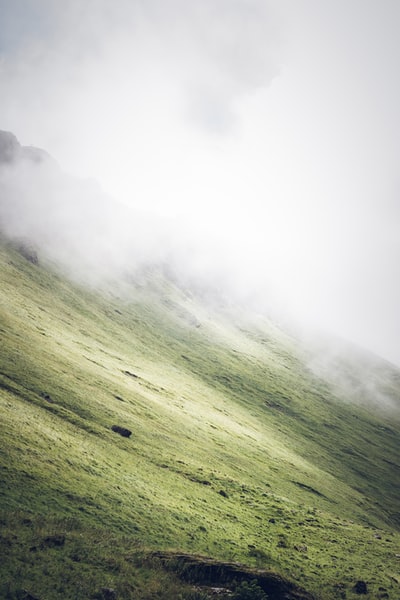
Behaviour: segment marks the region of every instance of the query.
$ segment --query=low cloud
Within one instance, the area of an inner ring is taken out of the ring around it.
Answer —
[[[8,10],[13,14],[3,23],[9,35],[5,38],[0,76],[3,91],[0,107],[17,126],[17,116],[23,119],[22,106],[30,115],[47,110],[54,126],[54,117],[63,118],[54,131],[55,137],[65,132],[65,118],[71,126],[96,128],[122,126],[119,119],[128,115],[128,105],[134,111],[141,107],[140,99],[145,96],[150,119],[172,102],[180,120],[186,119],[199,128],[215,132],[226,131],[235,122],[235,103],[238,98],[270,83],[279,72],[277,49],[279,45],[278,19],[270,4],[257,0],[205,0],[200,3],[177,0],[150,0],[146,2],[122,0],[111,4],[105,0],[82,2],[78,0],[56,4],[50,0],[39,0],[34,3],[21,0]],[[19,122],[18,130],[27,135],[35,129]],[[21,13],[21,2],[27,5],[27,23]],[[97,109],[98,104],[101,108],[102,118]]]
[[[239,282],[233,279],[234,265],[219,246],[220,240],[210,239],[205,243],[198,230],[192,230],[171,220],[147,214],[121,203],[103,191],[96,181],[74,177],[66,173],[48,153],[35,147],[22,146],[11,132],[0,132],[0,232],[10,239],[33,247],[38,253],[40,258],[61,267],[68,275],[76,280],[98,286],[111,282],[117,282],[136,275],[148,267],[167,268],[172,275],[186,284],[217,289],[223,294],[230,292],[238,296]]]
[[[26,168],[21,179],[10,171],[2,184],[17,189],[25,179],[37,195],[35,201],[21,189],[13,201],[35,204],[57,223],[52,242],[65,240],[70,258],[84,248],[83,257],[94,265],[96,255],[103,266],[124,263],[119,255],[137,257],[167,255],[189,273],[191,268],[219,282],[227,289],[236,288],[251,301],[268,304],[295,315],[300,321],[349,338],[400,364],[398,307],[400,302],[398,211],[398,166],[400,127],[397,108],[400,102],[398,35],[399,6],[393,2],[384,7],[377,1],[310,3],[303,0],[188,0],[72,0],[63,3],[50,0],[0,0],[2,19],[0,23],[0,128],[15,132],[22,143],[43,147],[76,179],[48,185]],[[133,219],[103,218],[111,196],[124,206]],[[27,211],[30,231],[37,231],[43,245],[52,234]],[[59,198],[55,206],[45,204],[44,197]],[[109,250],[101,250],[104,238],[109,240]],[[25,227],[14,218],[14,230]],[[53,251],[62,254],[62,243]]]
[[[159,238],[161,234],[156,222],[147,223],[144,215],[136,215],[133,210],[117,202],[102,191],[97,182],[74,178],[64,172],[54,160],[45,152],[36,148],[21,146],[13,135],[7,132],[0,132],[0,230],[11,239],[32,244],[43,258],[59,265],[70,275],[81,280],[99,283],[103,280],[119,278],[128,271],[132,273],[145,261],[152,262],[160,259],[161,246]]]
[[[332,337],[325,339],[321,336],[304,338],[309,352],[308,366],[312,373],[330,384],[334,392],[338,392],[341,398],[346,402],[366,407],[374,411],[378,409],[382,412],[389,414],[396,414],[396,419],[400,412],[400,392],[399,388],[400,380],[399,370],[388,362],[384,362],[372,353],[342,339],[336,339]]]
[[[254,277],[254,266],[243,261],[238,262],[228,246],[224,252],[218,239],[208,239],[207,244],[197,230],[191,231],[165,219],[157,219],[120,203],[103,192],[99,184],[93,181],[70,177],[45,151],[32,147],[23,147],[11,133],[0,131],[0,234],[39,255],[39,262],[50,263],[78,282],[101,289],[110,285],[123,293],[125,283],[133,279],[140,284],[142,272],[164,272],[173,281],[212,304],[242,306],[253,311],[268,314],[304,342],[303,350],[307,365],[312,373],[330,384],[343,400],[391,414],[400,411],[399,378],[398,369],[352,344],[330,337],[317,336],[304,321],[302,330],[272,286],[267,285],[268,278],[262,280]]]

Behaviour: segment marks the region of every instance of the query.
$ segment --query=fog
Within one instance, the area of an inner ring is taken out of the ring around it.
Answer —
[[[22,172],[9,167],[2,174],[3,218],[14,235],[28,233],[40,240],[46,251],[73,268],[86,264],[93,277],[148,260],[181,259],[182,269],[208,278],[260,304],[294,316],[305,327],[316,327],[359,344],[400,365],[399,186],[398,162],[400,138],[400,44],[398,37],[400,6],[395,0],[326,0],[202,0],[123,0],[109,1],[0,0],[0,129],[14,132],[22,144],[42,147],[58,161],[61,171],[50,186],[46,175],[25,161]]]

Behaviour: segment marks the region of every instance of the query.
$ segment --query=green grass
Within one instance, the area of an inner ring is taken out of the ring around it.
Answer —
[[[0,595],[18,599],[23,589],[40,598],[95,598],[103,586],[115,588],[120,598],[189,598],[190,590],[146,559],[152,550],[176,550],[278,571],[321,598],[359,597],[351,590],[358,579],[367,581],[370,598],[399,596],[400,566],[399,375],[396,370],[377,363],[376,372],[383,373],[398,408],[389,414],[347,402],[328,382],[316,376],[308,367],[308,350],[265,318],[250,318],[238,309],[213,309],[154,272],[135,282],[97,292],[70,282],[50,268],[33,265],[5,243],[0,250],[0,450],[2,526],[1,537]],[[51,547],[43,540],[54,535],[66,536],[62,547]],[[110,429],[115,424],[131,429],[131,438],[123,438]]]

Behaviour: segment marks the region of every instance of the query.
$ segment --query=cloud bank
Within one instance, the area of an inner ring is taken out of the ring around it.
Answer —
[[[112,3],[102,0],[55,2],[51,0],[0,0],[0,128],[15,132],[23,144],[44,147],[69,173],[98,180],[105,194],[164,226],[141,227],[143,247],[157,255],[166,238],[181,237],[192,246],[191,252],[181,251],[183,263],[190,253],[199,270],[212,272],[215,261],[226,265],[226,277],[250,295],[256,289],[301,320],[349,338],[400,364],[400,285],[398,275],[400,252],[399,155],[400,51],[396,24],[400,17],[400,6],[393,0],[328,1],[306,0],[206,0],[200,2],[177,0],[119,0]],[[125,223],[114,223],[115,239],[129,239]],[[73,229],[67,211],[63,236]],[[94,213],[82,215],[82,223]]]

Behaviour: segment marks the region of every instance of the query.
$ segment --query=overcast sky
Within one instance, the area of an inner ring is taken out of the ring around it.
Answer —
[[[44,147],[68,172],[97,179],[106,191],[138,209],[166,218],[173,228],[192,232],[203,252],[205,266],[216,260],[215,238],[237,280],[252,289],[255,282],[300,319],[353,340],[400,365],[400,166],[400,2],[396,0],[69,0],[0,0],[0,129],[13,131],[23,144]]]

